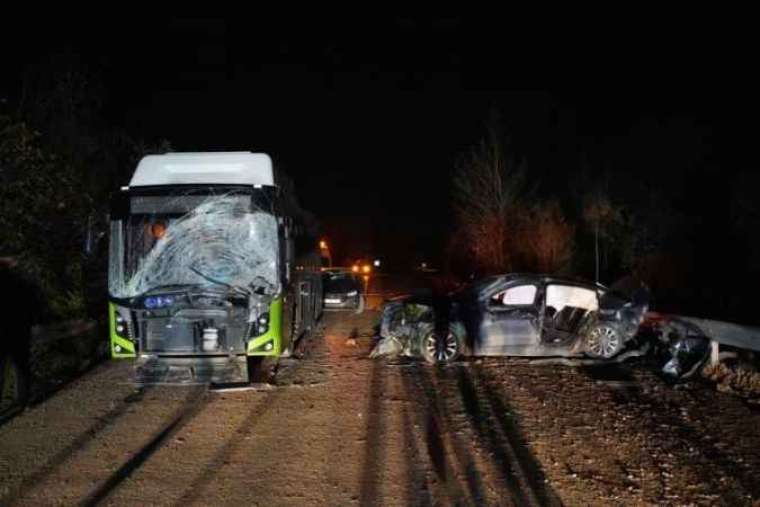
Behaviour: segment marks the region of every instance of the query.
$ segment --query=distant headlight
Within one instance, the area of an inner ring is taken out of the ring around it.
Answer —
[[[146,308],[151,309],[156,308],[160,305],[161,299],[158,297],[149,297],[145,299],[144,303]]]
[[[358,295],[358,291],[356,290],[349,292],[347,294],[348,297],[352,297]]]

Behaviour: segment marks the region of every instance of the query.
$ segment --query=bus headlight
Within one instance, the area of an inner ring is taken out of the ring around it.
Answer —
[[[256,333],[254,333],[258,336],[265,334],[269,328],[269,317],[270,319],[269,313],[263,313],[259,315],[256,321],[255,327]]]
[[[129,338],[128,333],[128,324],[126,320],[120,315],[116,312],[115,319],[115,323],[114,330],[117,336],[124,338]]]

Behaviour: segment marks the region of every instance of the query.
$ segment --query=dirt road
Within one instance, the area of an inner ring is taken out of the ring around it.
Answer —
[[[585,370],[556,366],[539,366],[520,360],[473,360],[438,369],[413,361],[373,361],[367,358],[378,313],[368,310],[362,314],[327,313],[318,331],[301,342],[295,358],[284,360],[272,389],[219,393],[200,388],[158,387],[136,392],[126,381],[130,364],[107,362],[0,428],[0,505],[426,505],[749,504],[760,497],[760,416],[736,398],[697,384],[674,390],[644,367],[609,370]]]

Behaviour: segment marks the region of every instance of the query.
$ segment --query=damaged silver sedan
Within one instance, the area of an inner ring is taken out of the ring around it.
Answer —
[[[432,363],[445,363],[453,361],[461,355],[490,356],[528,356],[585,357],[609,359],[618,355],[637,334],[648,307],[648,291],[642,288],[626,296],[603,286],[558,277],[521,274],[510,274],[486,278],[453,295],[442,297],[427,295],[408,296],[389,301],[384,307],[380,327],[380,339],[371,356],[394,355],[421,356]]]

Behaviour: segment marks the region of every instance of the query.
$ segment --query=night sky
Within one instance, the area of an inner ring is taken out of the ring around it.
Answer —
[[[446,17],[422,20],[413,17],[304,19],[240,16],[223,19],[180,18],[135,13],[109,17],[109,23],[78,18],[25,19],[3,33],[1,97],[17,99],[22,68],[58,52],[69,51],[79,56],[104,82],[107,121],[151,142],[166,137],[177,151],[251,150],[268,152],[294,178],[302,205],[321,218],[327,231],[349,231],[354,243],[349,255],[366,254],[389,255],[414,252],[423,257],[439,251],[451,226],[449,181],[456,156],[481,137],[490,111],[499,111],[517,157],[524,158],[541,191],[549,195],[568,186],[568,175],[584,163],[623,171],[634,162],[653,171],[674,170],[673,179],[682,179],[690,167],[730,173],[741,161],[735,150],[755,136],[743,126],[750,116],[751,69],[745,37],[738,28],[725,35],[721,29],[730,26],[716,18],[707,25],[682,19],[678,26],[651,19],[629,30],[608,22],[603,29],[541,22],[542,30],[529,30],[517,16]],[[677,143],[658,134],[664,125],[678,125]]]

